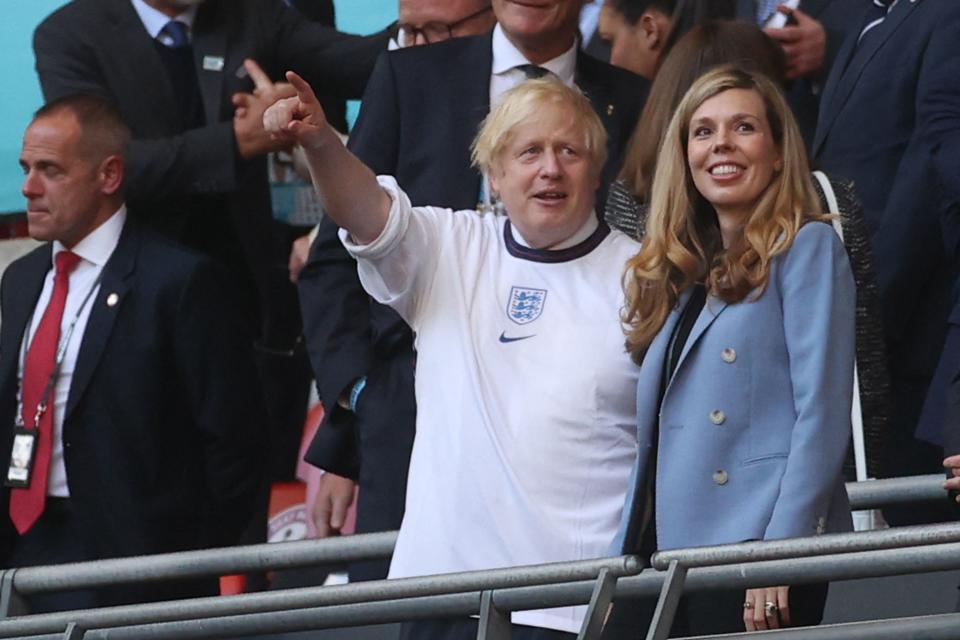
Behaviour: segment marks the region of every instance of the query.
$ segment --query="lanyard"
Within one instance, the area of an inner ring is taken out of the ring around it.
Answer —
[[[76,326],[83,311],[95,291],[101,283],[103,278],[102,268],[96,279],[87,292],[69,325],[60,340],[56,354],[53,368],[36,409],[33,428],[38,430],[40,419],[49,406],[49,401],[63,365],[68,345]],[[27,427],[23,423],[22,379],[17,394],[18,409],[15,419],[17,426]],[[24,350],[24,374],[26,366],[25,359],[36,333]],[[29,327],[32,323],[34,313],[36,308],[25,326]]]

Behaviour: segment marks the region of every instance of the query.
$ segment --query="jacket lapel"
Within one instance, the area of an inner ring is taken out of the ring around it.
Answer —
[[[71,414],[82,396],[94,373],[108,341],[117,316],[124,305],[130,288],[130,277],[134,271],[139,240],[138,233],[132,223],[128,222],[124,228],[116,249],[104,267],[103,276],[98,293],[95,298],[82,339],[72,380],[65,414],[65,418]]]
[[[667,317],[662,327],[651,343],[644,356],[638,380],[637,413],[639,430],[651,429],[654,420],[659,411],[658,403],[667,348],[672,334],[680,318],[680,313],[692,294],[689,289],[681,292],[677,304]],[[647,437],[645,432],[638,435],[642,438]]]
[[[206,122],[216,122],[220,120],[219,116],[224,78],[227,44],[228,16],[217,16],[216,12],[226,10],[223,3],[214,3],[208,1],[200,5],[194,30],[193,49],[196,71],[204,108]]]
[[[469,149],[482,121],[490,111],[490,98],[489,91],[492,66],[492,32],[483,37],[469,38],[469,43],[465,42],[463,56],[456,63],[456,75],[450,74],[457,86],[456,90],[442,92],[448,101],[448,112],[452,114],[453,125],[449,130],[454,137],[448,145],[449,149]],[[467,163],[459,174],[463,176],[463,182],[458,188],[461,193],[470,193],[473,200],[468,207],[475,206],[480,190],[481,178],[478,172]]]
[[[15,287],[3,302],[3,320],[0,326],[0,362],[2,366],[0,373],[0,389],[6,389],[9,384],[18,384],[17,380],[20,352],[24,335],[28,324],[36,313],[42,314],[43,310],[35,310],[36,303],[40,295],[46,275],[52,267],[51,256],[51,245],[48,244],[44,249],[31,254],[25,259],[29,262],[24,266],[22,278],[15,285],[7,284]]]
[[[575,74],[575,83],[589,99],[610,137],[615,139],[619,134],[619,119],[615,117],[615,103],[610,100],[608,84],[601,79],[606,77],[602,75],[596,69],[602,64],[591,56],[578,49],[577,54],[577,62]]]
[[[850,97],[866,67],[871,61],[879,50],[893,35],[911,13],[917,3],[904,1],[898,3],[882,23],[875,27],[876,33],[864,43],[862,47],[857,46],[858,33],[851,32],[836,58],[831,75],[838,74],[837,83],[827,82],[828,91],[823,95],[819,124],[815,138],[814,147],[814,157],[818,154],[837,117]],[[864,26],[862,20],[856,24]]]
[[[673,375],[666,388],[665,394],[668,393],[673,382],[683,367],[684,363],[692,349],[703,334],[727,307],[729,304],[708,294],[705,304],[693,326],[687,339]]]

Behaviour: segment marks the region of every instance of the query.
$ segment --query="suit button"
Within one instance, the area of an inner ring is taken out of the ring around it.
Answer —
[[[737,355],[735,349],[729,347],[722,349],[721,356],[722,360],[726,363],[732,363],[736,361]]]
[[[721,425],[725,422],[726,418],[725,413],[718,409],[714,410],[710,413],[710,419],[713,424],[717,425]]]
[[[714,472],[713,475],[713,481],[718,485],[726,485],[729,479],[727,471],[721,469]]]

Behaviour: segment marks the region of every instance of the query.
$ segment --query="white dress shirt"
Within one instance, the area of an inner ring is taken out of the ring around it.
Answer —
[[[523,81],[526,77],[524,73],[515,67],[531,63],[508,39],[498,23],[493,31],[492,42],[492,64],[490,84],[490,100],[491,110],[497,105],[503,93]],[[577,45],[576,40],[569,49],[560,55],[537,66],[547,69],[568,86],[574,86],[577,56]]]
[[[192,38],[192,29],[196,16],[198,5],[192,5],[174,18],[170,17],[149,5],[143,0],[131,0],[133,6],[140,18],[147,32],[152,39],[157,39],[166,46],[173,44],[171,39],[165,34],[161,34],[161,30],[169,22],[174,19],[184,23],[187,27],[188,37]]]
[[[76,324],[67,344],[61,369],[54,388],[52,452],[48,475],[47,494],[56,497],[68,497],[69,493],[63,457],[62,437],[63,421],[73,375],[87,322],[99,288],[97,281],[107,261],[117,246],[127,216],[125,207],[121,207],[118,211],[73,247],[72,252],[82,258],[69,277],[69,287],[61,324],[61,340],[65,339],[67,330],[76,317]],[[52,243],[51,266],[33,312],[32,320],[22,342],[18,378],[22,383],[24,359],[28,348],[51,298],[54,284],[54,259],[57,253],[66,249],[58,240]],[[80,308],[90,292],[89,300]]]

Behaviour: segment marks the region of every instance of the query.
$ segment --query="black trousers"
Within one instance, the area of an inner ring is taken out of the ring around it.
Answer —
[[[50,565],[101,559],[105,557],[99,550],[95,536],[90,533],[97,530],[96,523],[92,523],[76,508],[69,498],[48,498],[42,515],[30,530],[16,538],[6,564],[10,568]],[[218,593],[217,578],[205,579],[110,587],[97,589],[31,595],[25,598],[31,613],[41,613],[213,595]]]
[[[451,618],[410,622],[402,623],[399,640],[476,640],[479,626],[479,620],[471,618]],[[511,625],[511,640],[571,640],[576,637],[575,634],[549,629],[520,625]]]
[[[744,589],[694,593],[682,596],[669,637],[682,637],[744,631],[743,616]],[[602,635],[602,640],[637,640],[645,637],[652,620],[657,601],[656,597],[615,602]],[[817,584],[791,586],[789,597],[792,626],[811,626],[819,624],[822,619],[828,588],[826,582]]]

